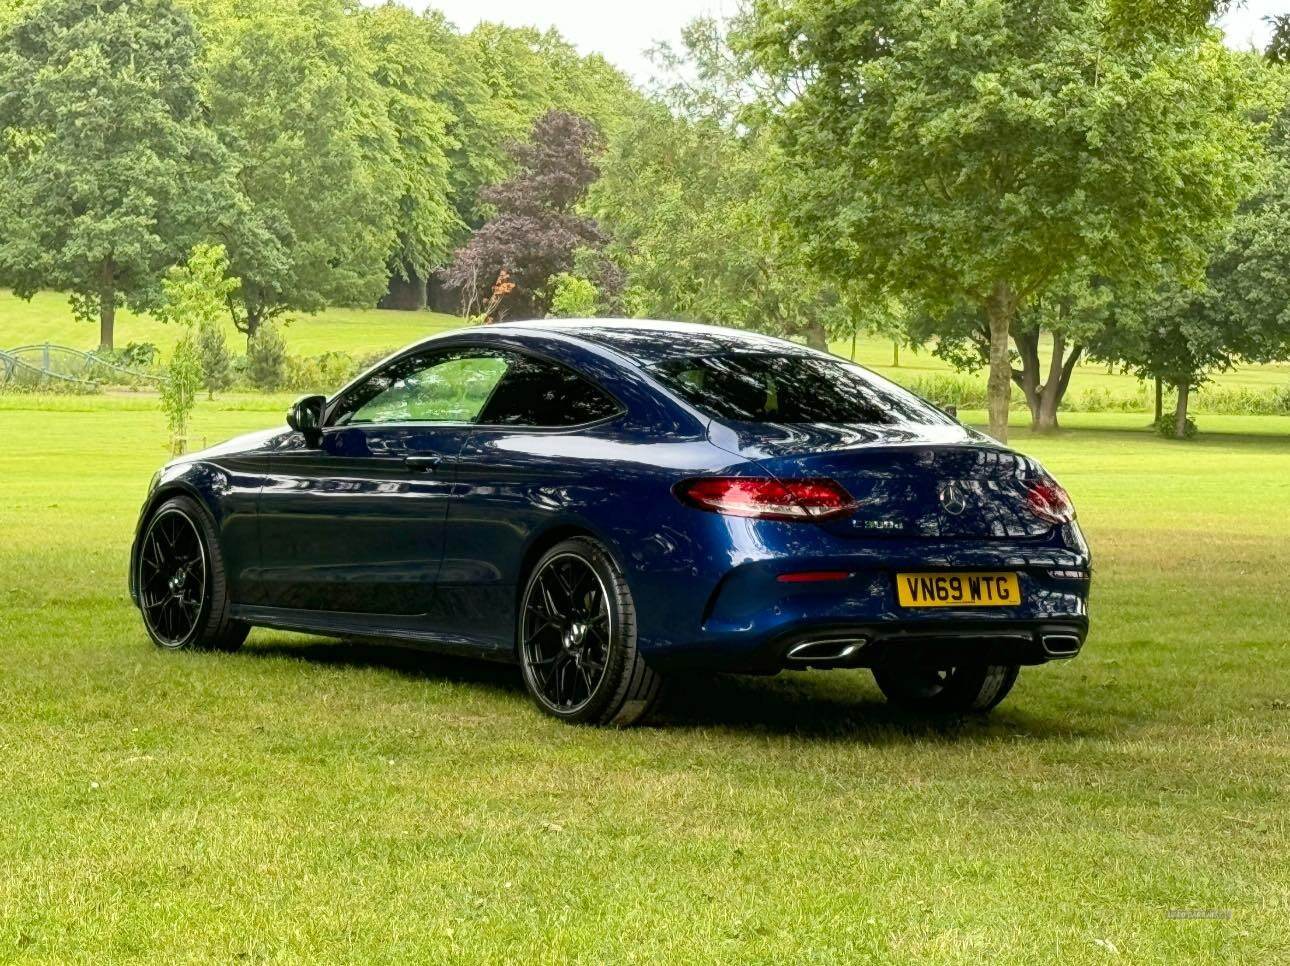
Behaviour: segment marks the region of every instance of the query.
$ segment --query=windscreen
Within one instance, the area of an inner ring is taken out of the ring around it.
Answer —
[[[882,425],[903,424],[937,425],[954,423],[948,416],[901,388],[848,362],[816,356],[756,353],[729,353],[671,359],[658,364],[651,370],[665,385],[697,408],[720,420],[789,424],[821,423]]]

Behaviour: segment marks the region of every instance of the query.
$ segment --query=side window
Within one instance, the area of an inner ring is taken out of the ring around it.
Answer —
[[[612,416],[621,409],[616,401],[582,377],[561,365],[524,356],[515,356],[484,411],[479,415],[478,422],[487,425],[508,425],[542,427],[565,427],[579,425]]]
[[[474,422],[509,368],[505,356],[484,350],[463,351],[410,356],[396,361],[347,392],[339,399],[334,411],[333,425],[362,425],[401,422],[436,422],[467,423]]]

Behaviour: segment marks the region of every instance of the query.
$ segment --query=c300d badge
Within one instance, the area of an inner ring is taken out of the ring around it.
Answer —
[[[956,516],[961,514],[966,510],[968,499],[964,489],[958,482],[952,481],[941,485],[939,492],[939,502],[946,513]]]

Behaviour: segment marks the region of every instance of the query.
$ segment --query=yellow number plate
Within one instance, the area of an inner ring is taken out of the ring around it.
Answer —
[[[897,573],[898,602],[902,607],[1015,606],[1022,601],[1016,573]]]

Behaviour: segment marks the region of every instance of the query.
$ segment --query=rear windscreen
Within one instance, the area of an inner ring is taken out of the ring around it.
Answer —
[[[822,357],[755,353],[733,353],[671,359],[654,366],[651,371],[673,391],[705,413],[723,420],[776,423],[905,424],[952,424],[952,419],[907,391],[850,363]]]

